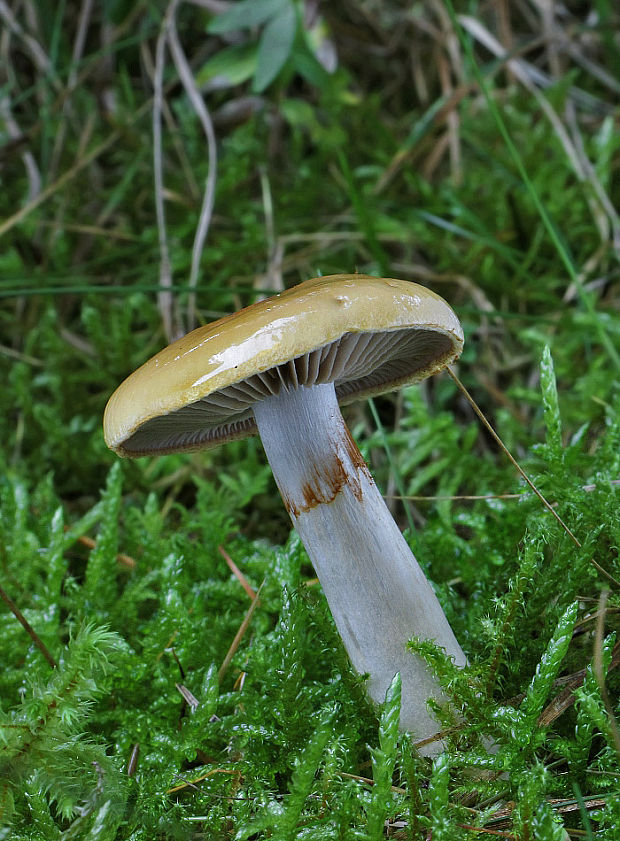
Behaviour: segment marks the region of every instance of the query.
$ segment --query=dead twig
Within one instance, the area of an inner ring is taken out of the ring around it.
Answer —
[[[546,509],[550,512],[577,547],[581,548],[582,544],[535,485],[507,448],[469,392],[454,372],[448,366],[446,370],[453,380],[485,427],[508,458],[523,479],[540,500]],[[590,561],[597,570],[620,589],[620,583],[591,557]]]
[[[229,568],[235,576],[249,597],[252,601],[256,599],[256,592],[254,591],[245,577],[223,546],[219,545],[218,550],[224,559]]]
[[[158,305],[166,337],[169,342],[183,333],[175,305],[172,290],[172,270],[167,235],[164,198],[162,139],[161,118],[164,98],[163,85],[165,62],[165,48],[167,37],[167,32],[171,17],[175,14],[178,0],[172,0],[166,11],[156,43],[155,56],[155,69],[153,83],[152,129],[153,133],[153,162],[155,201],[160,257],[159,280],[162,289],[158,294]]]
[[[134,569],[136,566],[136,560],[130,556],[123,553],[118,553],[115,558],[119,564],[129,569]],[[96,540],[85,535],[82,535],[77,538],[77,541],[90,550],[94,549],[96,545]]]
[[[7,593],[0,586],[0,597],[7,605],[16,618],[26,631],[49,664],[53,668],[57,668],[57,663],[41,639],[33,628]]]
[[[215,132],[210,114],[198,89],[178,36],[175,20],[176,2],[173,2],[167,30],[168,43],[180,79],[197,116],[198,116],[207,140],[208,170],[200,215],[193,245],[189,284],[190,292],[188,298],[187,320],[189,331],[196,325],[196,287],[199,273],[200,263],[205,241],[209,230],[213,211],[217,176],[217,152]]]
[[[221,683],[226,672],[250,623],[254,612],[259,604],[259,596],[265,582],[263,581],[260,586],[234,638],[218,672],[218,681]]]

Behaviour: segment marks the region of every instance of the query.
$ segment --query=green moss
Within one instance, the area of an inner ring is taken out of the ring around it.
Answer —
[[[101,432],[102,410],[115,385],[167,341],[160,306],[160,249],[153,194],[151,63],[163,12],[153,3],[68,3],[13,4],[19,27],[3,47],[8,60],[2,95],[20,131],[3,142],[0,276],[0,564],[3,594],[0,628],[0,838],[28,841],[196,839],[466,839],[485,829],[548,841],[570,836],[616,841],[620,824],[617,666],[620,426],[617,228],[619,141],[613,130],[613,11],[602,2],[595,17],[574,5],[555,20],[572,52],[560,52],[561,75],[540,37],[535,8],[510,10],[515,50],[552,81],[533,92],[481,47],[471,26],[449,37],[452,4],[322,4],[323,21],[296,20],[295,35],[274,79],[254,98],[248,73],[201,91],[216,125],[218,165],[213,212],[195,292],[198,323],[229,312],[284,284],[338,271],[379,272],[425,282],[449,300],[463,321],[467,344],[457,372],[499,435],[558,516],[545,509],[447,376],[346,411],[347,419],[471,662],[459,671],[431,644],[413,642],[453,699],[453,710],[436,711],[447,727],[445,754],[431,762],[417,755],[410,734],[397,734],[398,682],[393,683],[383,710],[373,710],[346,657],[311,565],[290,526],[257,439],[194,455],[120,461],[106,449]],[[189,326],[191,253],[209,167],[203,130],[167,53],[163,161],[174,314],[183,329]],[[233,45],[212,30],[207,10],[184,3],[176,17],[178,36],[197,78],[212,84],[211,70],[257,52],[263,29],[242,27]],[[232,658],[229,649],[250,607],[250,598],[223,558],[223,547],[261,598]],[[500,40],[507,36],[484,4],[472,3],[466,13]],[[86,38],[79,54],[76,22],[84,8]],[[318,63],[333,52],[339,65],[331,74]],[[608,590],[605,617],[598,616],[601,591]]]

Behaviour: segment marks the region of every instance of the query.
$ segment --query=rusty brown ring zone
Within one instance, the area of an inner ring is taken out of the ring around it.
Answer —
[[[292,518],[296,518],[321,504],[330,504],[345,486],[349,487],[358,501],[362,500],[363,491],[361,479],[362,474],[369,483],[373,482],[370,472],[357,446],[345,424],[342,423],[342,437],[333,446],[328,459],[319,464],[313,463],[308,467],[307,478],[302,484],[298,498],[280,488],[281,495],[288,513]]]

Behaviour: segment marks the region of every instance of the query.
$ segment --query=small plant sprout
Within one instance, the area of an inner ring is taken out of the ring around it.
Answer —
[[[189,333],[153,357],[127,379],[110,398],[104,417],[105,442],[120,455],[133,457],[211,447],[258,432],[285,505],[314,566],[352,664],[360,674],[368,674],[367,693],[381,704],[397,672],[402,680],[401,728],[421,739],[436,735],[439,726],[427,708],[428,699],[445,702],[441,689],[423,660],[406,649],[410,637],[433,640],[461,667],[467,662],[436,596],[386,506],[340,413],[339,405],[416,382],[442,369],[461,354],[463,329],[449,306],[431,291],[411,282],[358,275],[338,275],[311,280]],[[428,754],[440,750],[437,742],[424,748]]]

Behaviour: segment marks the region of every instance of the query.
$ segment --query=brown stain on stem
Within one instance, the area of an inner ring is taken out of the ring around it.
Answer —
[[[346,425],[342,422],[341,435],[333,441],[332,450],[326,460],[320,463],[314,462],[308,465],[307,480],[302,484],[300,498],[293,499],[290,495],[281,492],[282,498],[289,515],[294,519],[321,504],[330,504],[345,486],[350,487],[355,497],[361,502],[363,492],[359,474],[363,474],[372,483],[372,476],[361,454]]]

